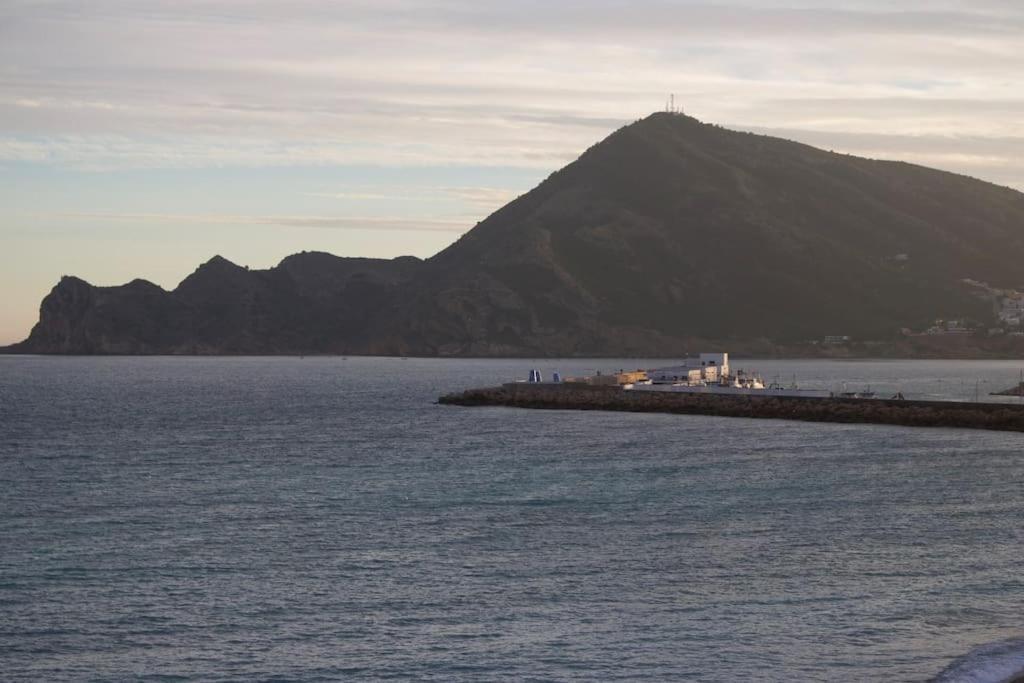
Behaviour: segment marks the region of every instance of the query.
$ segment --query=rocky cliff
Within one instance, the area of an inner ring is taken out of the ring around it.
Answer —
[[[64,277],[43,300],[39,320],[26,341],[9,349],[15,352],[101,354],[213,354],[348,353],[350,349],[367,349],[366,325],[422,267],[422,261],[411,256],[388,260],[341,258],[325,253],[306,252],[287,257],[276,267],[266,270],[247,270],[217,255],[202,265],[170,292],[140,279],[119,287],[95,287],[75,277]]]

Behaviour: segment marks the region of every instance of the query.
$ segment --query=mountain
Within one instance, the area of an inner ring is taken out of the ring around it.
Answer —
[[[326,253],[305,252],[287,257],[275,267],[267,270],[249,270],[218,256],[208,260],[170,292],[140,279],[119,287],[95,287],[79,279],[65,276],[42,301],[40,319],[25,342],[11,347],[11,351],[32,353],[197,354],[232,354],[318,352],[346,352],[348,348],[365,348],[367,324],[423,266],[422,260],[407,256],[389,260],[338,257]]]
[[[503,207],[432,259],[343,259],[324,254],[298,254],[267,271],[249,271],[215,257],[169,293],[139,279],[122,287],[100,288],[65,277],[43,301],[40,322],[16,351],[68,353],[368,353],[418,355],[671,355],[699,343],[723,343],[739,349],[755,340],[782,346],[830,334],[877,340],[895,339],[901,328],[923,328],[937,318],[992,319],[992,305],[962,281],[968,277],[1000,288],[1024,288],[1024,194],[974,179],[899,162],[879,161],[828,152],[782,139],[732,131],[677,114],[657,113],[619,130],[529,192]]]

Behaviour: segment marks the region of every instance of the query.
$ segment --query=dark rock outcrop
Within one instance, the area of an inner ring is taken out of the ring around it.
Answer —
[[[966,177],[915,166],[835,154],[781,139],[726,130],[682,115],[655,114],[619,130],[529,192],[508,204],[432,259],[344,259],[325,254],[298,254],[265,271],[249,271],[216,256],[169,293],[139,280],[122,287],[100,288],[66,277],[44,301],[38,326],[14,351],[52,353],[348,353],[412,355],[671,355],[715,341],[737,351],[762,349],[837,334],[870,340],[892,340],[901,328],[923,328],[936,318],[970,317],[983,322],[992,317],[991,307],[961,282],[968,277],[999,287],[1024,287],[1024,194]]]
[[[366,349],[366,324],[423,265],[419,259],[404,257],[392,260],[346,259],[322,253],[311,252],[292,255],[270,270],[250,270],[217,256],[206,262],[170,292],[140,279],[119,287],[95,287],[75,277],[63,277],[42,303],[39,320],[26,341],[11,347],[10,351],[28,353],[134,354],[213,354],[348,353],[352,349]]]

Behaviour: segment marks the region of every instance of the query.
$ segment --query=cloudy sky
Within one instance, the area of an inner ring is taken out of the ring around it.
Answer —
[[[672,91],[689,114],[734,128],[766,132],[860,155],[909,160],[1024,189],[1024,4],[1017,0],[737,0],[730,2],[667,0],[119,0],[0,0],[0,292],[0,344],[22,339],[37,317],[39,301],[62,274],[76,274],[98,285],[119,284],[140,275],[170,289],[215,252],[252,267],[269,267],[291,252],[314,249],[355,256],[432,255],[497,207],[525,191],[614,129],[662,107]]]

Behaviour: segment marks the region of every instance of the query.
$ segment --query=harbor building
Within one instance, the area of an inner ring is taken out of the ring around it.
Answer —
[[[617,386],[630,385],[647,381],[648,377],[647,372],[640,370],[635,371],[621,371],[617,373],[605,374],[597,373],[599,374],[583,377],[574,377],[566,378],[564,382],[571,383],[587,384],[593,386]]]
[[[681,365],[654,369],[647,372],[648,377],[652,383],[689,383],[694,384],[706,382],[718,382],[724,377],[730,377],[729,360],[729,353],[701,353],[698,357],[685,359]]]

